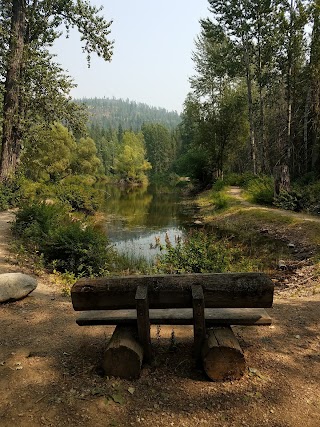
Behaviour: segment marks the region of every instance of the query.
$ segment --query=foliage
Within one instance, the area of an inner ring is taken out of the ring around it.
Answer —
[[[62,202],[68,205],[73,211],[77,211],[82,212],[88,214],[94,214],[98,209],[101,205],[102,201],[101,199],[101,195],[99,191],[87,185],[81,184],[83,185],[62,183],[56,186],[55,191],[56,197]]]
[[[104,234],[92,226],[85,226],[78,221],[73,222],[71,221],[61,225],[51,232],[50,238],[49,242],[45,243],[43,248],[44,257],[47,263],[51,264],[57,271],[67,271],[72,272],[78,276],[84,275],[88,276],[95,275],[100,275],[106,272],[108,259],[109,259],[107,247],[108,241]]]
[[[193,232],[188,235],[186,239],[175,247],[169,247],[166,253],[158,257],[157,266],[158,271],[162,273],[201,273],[212,272],[251,271],[258,267],[252,261],[246,260],[245,249],[226,238],[220,240],[216,235],[203,232]]]
[[[83,129],[81,121],[83,108],[70,102],[69,92],[73,85],[59,65],[54,62],[49,50],[55,40],[63,34],[62,30],[64,26],[68,32],[70,28],[76,28],[81,36],[83,52],[87,54],[88,64],[93,51],[107,61],[111,60],[113,42],[108,40],[111,22],[106,21],[100,13],[102,8],[97,7],[84,0],[43,0],[37,1],[23,1],[1,2],[0,13],[1,31],[0,66],[0,93],[5,87],[3,105],[3,119],[2,152],[0,170],[2,179],[6,179],[15,173],[20,159],[21,141],[25,139],[30,127],[39,121],[49,123],[62,119],[75,129],[77,124]]]
[[[175,157],[175,142],[173,138],[170,134],[168,129],[163,125],[157,123],[155,124],[144,124],[141,129],[143,134],[146,148],[146,153],[148,160],[152,166],[152,174],[164,174],[168,172],[170,168]]]
[[[209,0],[209,16],[200,21],[201,31],[196,41],[192,58],[195,66],[195,73],[190,79],[191,91],[187,96],[180,126],[181,146],[178,162],[187,165],[187,154],[191,149],[205,154],[204,167],[206,171],[203,177],[206,184],[233,173],[240,174],[250,172],[256,175],[271,175],[275,166],[284,165],[289,168],[291,181],[302,175],[318,176],[320,161],[319,139],[320,125],[319,95],[320,91],[320,11],[318,1],[290,1],[262,2],[257,0],[241,1],[223,1]],[[234,179],[234,185],[247,185]],[[189,165],[192,171],[192,161]]]
[[[54,123],[48,127],[44,125],[34,125],[30,131],[25,151],[22,158],[23,172],[27,178],[35,181],[50,182],[57,182],[71,173],[71,166],[75,150],[77,146],[73,135],[61,123]]]
[[[151,164],[145,159],[146,152],[142,133],[136,134],[130,131],[126,131],[123,135],[123,140],[120,149],[120,151],[115,163],[115,170],[124,181],[130,183],[142,183],[146,181],[146,177],[145,172],[151,169]]]
[[[247,188],[249,184],[255,177],[251,172],[247,172],[243,173],[231,173],[226,175],[224,179],[224,181],[226,185],[243,187],[243,188]]]
[[[8,180],[4,183],[0,183],[0,211],[6,210],[9,208],[16,207],[18,203],[19,203],[22,196],[21,186],[20,181],[18,178],[14,179]]]
[[[71,166],[73,173],[83,175],[96,175],[101,164],[100,160],[97,156],[97,149],[94,142],[92,138],[81,138],[77,143],[73,161]]]
[[[250,180],[247,187],[247,191],[249,195],[251,201],[255,203],[268,205],[272,205],[274,196],[274,189],[273,178],[266,176],[260,176]]]
[[[279,194],[274,199],[274,205],[285,210],[300,211],[302,207],[302,200],[301,195],[297,193],[294,191],[286,192],[288,191],[281,190]]]
[[[189,177],[194,180],[198,180],[201,182],[207,182],[210,178],[210,174],[208,168],[208,157],[204,151],[200,151],[193,148],[191,148],[185,153],[180,155],[174,164],[174,169],[176,173],[180,175]]]
[[[32,203],[26,205],[19,210],[16,216],[16,222],[13,227],[14,233],[21,239],[23,243],[29,250],[42,256],[46,266],[57,271],[74,273],[77,277],[83,275],[98,275],[106,272],[108,262],[113,256],[113,251],[108,245],[108,241],[104,233],[100,231],[92,225],[85,224],[72,218],[63,206],[56,204]]]
[[[226,209],[229,205],[229,197],[224,193],[220,191],[213,191],[212,194],[212,201],[214,208],[214,210],[219,211]]]

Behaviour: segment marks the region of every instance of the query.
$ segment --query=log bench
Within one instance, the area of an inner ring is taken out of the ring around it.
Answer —
[[[231,325],[271,325],[271,318],[264,308],[272,308],[274,286],[270,278],[262,273],[222,273],[220,274],[200,274],[110,277],[95,279],[82,278],[73,285],[71,294],[74,311],[82,311],[75,321],[81,326],[104,325],[115,325],[116,328],[106,350],[103,365],[106,375],[127,378],[139,378],[142,361],[151,362],[153,354],[150,333],[150,325],[194,325],[194,352],[197,361],[201,361],[205,371],[212,380],[239,379],[245,371],[245,359],[241,348],[232,330]]]

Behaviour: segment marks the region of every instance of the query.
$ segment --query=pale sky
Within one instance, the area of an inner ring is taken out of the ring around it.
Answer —
[[[87,68],[86,55],[82,53],[81,43],[77,32],[72,32],[69,40],[62,36],[55,45],[54,51],[57,55],[57,61],[67,70],[78,86],[72,92],[72,96],[76,98],[85,97],[113,97],[133,100],[151,105],[181,112],[183,103],[190,87],[188,79],[194,72],[191,57],[194,46],[194,40],[200,31],[199,19],[209,16],[207,0],[90,0],[91,4],[104,6],[103,13],[108,21],[113,20],[110,37],[115,41],[112,62],[105,62],[93,54],[90,69]]]

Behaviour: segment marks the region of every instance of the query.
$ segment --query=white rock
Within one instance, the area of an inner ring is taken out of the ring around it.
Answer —
[[[22,299],[32,292],[37,286],[37,280],[31,276],[21,273],[6,273],[4,274],[0,274],[0,303]]]

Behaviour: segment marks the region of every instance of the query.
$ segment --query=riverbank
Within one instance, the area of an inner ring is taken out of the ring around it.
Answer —
[[[242,345],[249,369],[242,380],[231,383],[209,383],[203,373],[195,367],[192,357],[192,332],[189,327],[178,327],[174,329],[175,345],[173,349],[170,326],[152,330],[152,341],[157,354],[154,365],[144,367],[141,378],[133,382],[101,376],[99,361],[114,328],[108,327],[79,328],[75,323],[75,317],[69,297],[62,296],[60,287],[51,281],[49,276],[42,275],[37,290],[24,300],[0,306],[1,324],[0,355],[0,424],[4,427],[32,427],[36,426],[71,427],[174,426],[264,427],[318,427],[320,413],[319,387],[320,379],[320,351],[319,320],[320,294],[308,291],[304,296],[308,283],[300,283],[295,292],[276,291],[274,307],[270,312],[275,322],[269,327],[236,327],[235,331]],[[10,239],[10,224],[4,220],[0,241],[0,247],[7,252]],[[3,271],[21,271],[20,266],[3,255]],[[301,275],[301,282],[306,278]]]

